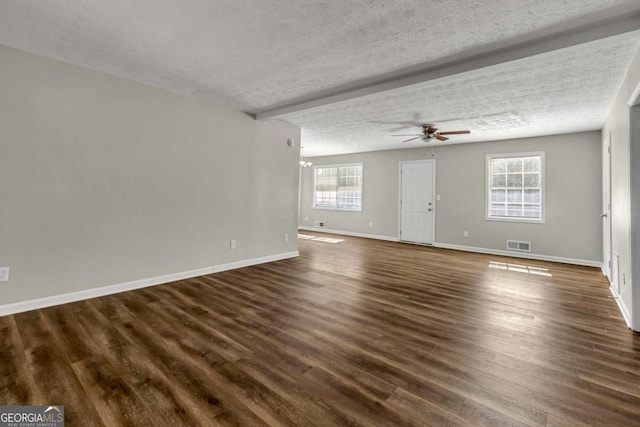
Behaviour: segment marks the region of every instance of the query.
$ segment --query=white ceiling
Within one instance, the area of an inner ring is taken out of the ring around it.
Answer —
[[[391,133],[414,133],[414,129],[398,123],[434,121],[444,130],[471,129],[472,135],[454,137],[458,143],[600,129],[640,39],[640,3],[636,0],[585,0],[570,2],[554,0],[409,0],[401,1],[345,0],[337,2],[301,0],[136,0],[0,0],[0,43],[12,47],[223,104],[267,118],[285,119],[302,127],[306,155],[322,155],[418,146],[423,142],[402,144]]]

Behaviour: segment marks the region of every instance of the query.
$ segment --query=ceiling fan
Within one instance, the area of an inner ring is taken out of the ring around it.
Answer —
[[[421,139],[427,141],[434,139],[441,141],[446,141],[450,138],[445,137],[444,135],[470,134],[470,130],[439,132],[435,124],[423,124],[419,126],[423,129],[421,134],[394,135],[391,136],[413,136],[413,138],[408,139],[402,142],[408,142],[417,139]]]

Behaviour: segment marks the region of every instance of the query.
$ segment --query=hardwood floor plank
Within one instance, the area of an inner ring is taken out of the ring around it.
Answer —
[[[212,417],[219,415],[222,411],[214,411],[208,400],[202,399],[183,386],[169,378],[116,329],[108,323],[101,321],[101,314],[90,304],[86,304],[86,310],[74,312],[81,324],[87,331],[94,331],[103,338],[95,340],[101,353],[118,372],[124,383],[130,386],[133,392],[165,422],[171,425],[206,425],[212,422]]]
[[[63,403],[68,426],[114,425],[311,426],[547,426],[640,425],[640,335],[627,330],[599,269],[339,236],[341,243],[301,240],[299,257],[0,318],[0,405]]]
[[[105,425],[102,421],[97,412],[95,404],[87,404],[91,401],[85,392],[81,383],[72,368],[71,363],[66,357],[64,352],[59,348],[53,336],[40,346],[32,347],[27,350],[27,363],[35,380],[35,385],[44,400],[25,403],[31,405],[63,405],[65,409],[65,425],[101,426]]]
[[[42,397],[37,389],[26,359],[23,343],[13,317],[7,316],[0,319],[3,319],[0,330],[0,342],[2,345],[0,348],[0,373],[0,402],[6,402],[7,405],[23,405],[29,402],[42,401]]]
[[[72,363],[92,357],[96,355],[95,350],[97,346],[93,339],[92,335],[79,326],[80,326],[73,314],[71,305],[62,305],[49,308],[43,312],[45,318],[49,323],[49,328],[52,332],[55,340],[60,344],[59,346],[66,356]]]
[[[119,304],[117,302],[117,296],[104,296],[106,297],[94,298],[86,302],[102,314],[106,318],[120,324],[126,323],[132,320],[131,314]]]
[[[272,363],[278,361],[278,357],[274,356],[265,360],[261,358],[244,359],[237,362],[237,366],[248,374],[254,377],[284,399],[291,402],[304,416],[308,420],[300,425],[308,425],[332,427],[338,425],[354,425],[354,421],[344,414],[335,410],[324,403],[319,396],[302,385],[300,377],[304,372],[294,373],[280,368],[278,364]]]
[[[251,425],[280,425],[273,418],[255,405],[244,395],[239,387],[225,381],[215,369],[217,365],[209,365],[206,361],[195,360],[189,355],[184,353],[178,344],[166,339],[142,322],[134,322],[122,325],[122,333],[126,335],[165,375],[198,395],[200,399],[209,403],[214,417],[221,412],[229,411],[240,424]]]
[[[454,426],[475,427],[479,424],[474,423],[458,416],[455,412],[445,410],[441,407],[433,404],[431,400],[423,399],[399,387],[387,400],[387,404],[407,414],[414,421],[416,425],[429,426]],[[456,411],[460,410],[459,406]]]
[[[97,356],[72,364],[73,369],[85,390],[90,401],[94,402],[95,408],[106,426],[132,426],[148,424],[153,425],[159,425],[164,421],[142,402],[113,366],[102,356]]]
[[[36,310],[14,315],[13,317],[17,326],[24,349],[27,349],[35,347],[47,342],[51,339],[51,333],[46,324],[46,320],[43,315],[42,310]]]

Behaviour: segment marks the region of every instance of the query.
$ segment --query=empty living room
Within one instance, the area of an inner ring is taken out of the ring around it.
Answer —
[[[640,426],[640,5],[637,0],[351,1],[345,2],[196,0],[124,2],[0,0],[0,426]]]

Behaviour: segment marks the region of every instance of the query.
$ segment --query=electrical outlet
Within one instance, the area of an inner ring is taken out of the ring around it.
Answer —
[[[372,228],[373,226],[373,221],[370,221],[369,223],[369,227]]]
[[[309,219],[308,216],[305,216],[305,222],[308,222]]]
[[[463,236],[466,238],[470,237],[469,236],[469,232],[465,230],[464,232],[463,230]]]
[[[439,194],[436,195],[436,200],[439,201],[441,200],[441,198]]]
[[[8,281],[9,279],[9,267],[0,267],[0,282]]]
[[[289,241],[289,237],[288,234],[285,233],[283,237],[284,242],[288,242]]]
[[[236,249],[237,245],[237,243],[235,239],[230,241],[230,249]]]

